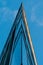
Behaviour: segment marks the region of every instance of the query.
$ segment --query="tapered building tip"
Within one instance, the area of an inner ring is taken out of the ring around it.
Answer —
[[[23,7],[23,3],[21,3],[21,7]]]
[[[20,4],[23,5],[23,3]]]

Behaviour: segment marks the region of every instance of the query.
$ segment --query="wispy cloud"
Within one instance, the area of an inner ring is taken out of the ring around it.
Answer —
[[[3,0],[0,0],[0,4],[2,5],[2,7],[0,6],[0,24],[4,22],[12,21],[15,17],[17,13],[17,10],[12,10],[5,5],[7,5],[7,1]]]
[[[38,25],[41,26],[43,26],[43,20],[39,21]]]
[[[3,0],[0,0],[0,4],[4,5],[3,6],[7,4],[7,1]]]
[[[12,21],[15,17],[17,13],[17,10],[10,10],[10,9],[6,7],[2,7],[1,9],[0,7],[0,23],[8,21]]]
[[[32,10],[31,10],[31,20],[33,23],[36,23],[37,25],[39,25],[39,26],[43,26],[43,14],[42,15],[41,17],[39,17],[40,16],[39,14],[43,13],[43,12],[39,12],[38,7],[41,10],[40,8],[42,8],[43,7],[43,5],[42,5],[43,3],[42,2],[40,2],[36,4],[34,6],[32,6]],[[40,13],[38,14],[38,12]],[[36,15],[39,15],[39,16]],[[37,13],[36,13],[37,12]]]

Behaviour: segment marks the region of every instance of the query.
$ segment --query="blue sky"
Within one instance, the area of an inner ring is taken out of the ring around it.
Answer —
[[[23,4],[26,15],[28,26],[30,30],[30,34],[32,39],[33,44],[36,55],[37,61],[38,61],[38,65],[43,65],[43,0],[0,0],[0,55],[1,53],[1,52],[7,39],[9,33],[13,23],[18,10],[21,3],[22,1],[23,3]]]

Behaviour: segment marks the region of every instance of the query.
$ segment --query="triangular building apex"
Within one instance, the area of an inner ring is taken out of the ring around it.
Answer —
[[[33,45],[32,45],[31,37],[30,37],[29,29],[27,24],[26,16],[24,11],[23,4],[22,2],[17,14],[13,24],[14,23],[12,27],[6,43],[3,50],[2,53],[0,57],[2,58],[0,59],[0,65],[4,64],[3,65],[6,65],[7,64],[9,65],[9,62],[10,62],[10,57],[11,57],[12,49],[13,48],[13,41],[14,41],[14,39],[17,40],[15,39],[15,32],[17,30],[17,27],[20,22],[20,21],[22,17],[22,19],[26,30],[27,36],[28,37],[28,41],[30,42],[28,43],[30,45],[30,49],[31,49],[31,55],[33,55],[31,56],[33,58],[32,62],[34,62],[33,65],[37,65],[37,61],[36,61],[35,53],[34,53]],[[8,57],[5,56],[8,55]],[[9,61],[8,58],[9,58]],[[6,60],[6,61],[3,61]],[[20,35],[18,34],[18,35]],[[10,44],[9,44],[10,43]],[[11,49],[10,48],[11,48]],[[8,51],[9,51],[9,52]],[[8,53],[7,52],[8,52]],[[8,62],[7,62],[8,61]]]

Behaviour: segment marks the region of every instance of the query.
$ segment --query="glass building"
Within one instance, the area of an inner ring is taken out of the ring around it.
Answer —
[[[37,65],[36,57],[34,52],[34,48],[33,47],[32,42],[29,31],[26,18],[24,10],[22,3],[19,9],[16,17],[13,25],[7,40],[5,45],[2,51],[0,58],[0,65]]]

